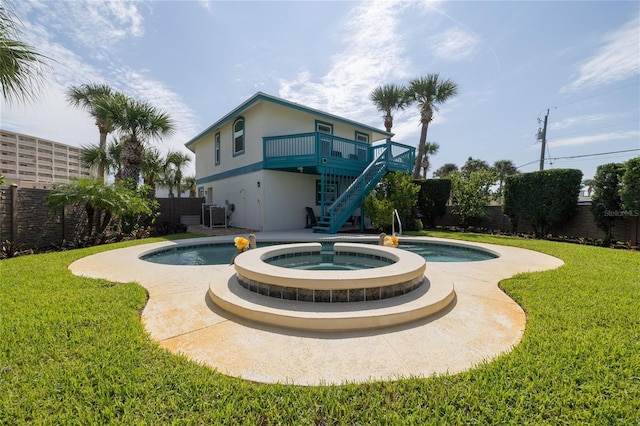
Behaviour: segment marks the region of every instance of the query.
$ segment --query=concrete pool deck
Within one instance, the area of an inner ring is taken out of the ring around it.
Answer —
[[[526,319],[523,309],[497,287],[499,282],[518,273],[539,271],[557,268],[563,264],[562,260],[540,253],[513,247],[463,242],[501,254],[499,258],[484,261],[451,263],[428,262],[425,275],[432,282],[452,280],[457,299],[443,312],[408,324],[373,330],[341,332],[312,332],[264,325],[239,318],[217,307],[208,296],[210,279],[227,265],[183,266],[154,264],[137,258],[144,253],[181,244],[233,241],[234,235],[154,243],[108,251],[80,259],[68,267],[74,274],[120,282],[137,282],[148,291],[149,299],[141,315],[142,322],[152,338],[162,347],[213,368],[224,374],[258,382],[314,385],[398,379],[404,377],[427,377],[432,375],[461,372],[509,351],[522,340]],[[314,241],[339,238],[360,239],[357,235],[322,235],[305,230],[289,232],[256,232],[258,244],[262,241]],[[454,243],[456,241],[426,237],[401,237],[402,240],[413,240]]]

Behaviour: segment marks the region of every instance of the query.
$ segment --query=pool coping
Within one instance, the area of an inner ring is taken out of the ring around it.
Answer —
[[[148,291],[149,299],[141,315],[141,319],[151,338],[164,348],[183,355],[228,375],[259,382],[316,385],[398,379],[402,377],[420,377],[464,371],[511,350],[521,340],[527,318],[521,307],[498,288],[499,281],[519,273],[541,271],[559,267],[564,263],[557,258],[525,249],[481,243],[470,243],[430,237],[400,237],[407,240],[476,246],[500,254],[499,258],[483,261],[448,263],[428,262],[426,274],[429,281],[450,280],[455,288],[456,299],[444,313],[406,324],[374,330],[325,333],[262,325],[235,316],[215,305],[208,295],[209,280],[224,269],[227,265],[213,265],[188,267],[150,263],[137,258],[143,254],[162,247],[209,242],[233,242],[234,235],[153,243],[109,251],[79,259],[68,267],[74,274],[120,282],[136,281]],[[320,241],[346,238],[350,240],[371,239],[371,236],[345,235],[320,235],[305,231],[255,233],[258,240],[299,241]]]

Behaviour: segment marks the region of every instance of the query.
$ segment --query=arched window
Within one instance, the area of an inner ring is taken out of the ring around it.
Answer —
[[[234,121],[233,126],[233,157],[244,153],[245,149],[245,137],[244,118],[240,117]]]

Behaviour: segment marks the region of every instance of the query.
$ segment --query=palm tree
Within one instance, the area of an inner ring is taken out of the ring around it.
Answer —
[[[118,93],[110,98],[100,98],[98,106],[106,111],[115,129],[120,133],[123,144],[122,151],[122,179],[130,181],[133,187],[137,187],[140,179],[140,172],[143,161],[144,145],[151,139],[158,139],[164,136],[169,136],[174,132],[173,122],[168,115],[145,102],[139,101]]]
[[[451,173],[458,171],[458,166],[453,163],[446,163],[435,171],[434,175],[439,178],[444,178],[448,177]]]
[[[491,168],[487,162],[483,160],[478,159],[474,159],[470,156],[460,170],[463,178],[470,178],[471,173],[482,170],[490,170]]]
[[[150,187],[150,194],[155,196],[156,190],[157,183],[164,183],[164,178],[166,171],[166,160],[161,155],[160,151],[155,148],[148,148],[144,150],[143,157],[143,161],[141,165],[141,171],[144,184]]]
[[[406,95],[406,90],[403,86],[399,86],[394,84],[390,84],[377,87],[370,93],[370,98],[375,105],[376,109],[384,113],[384,125],[387,132],[391,132],[393,124],[393,118],[392,111],[399,110],[403,110],[408,104],[408,99]]]
[[[422,126],[421,132],[413,175],[414,180],[420,178],[420,171],[425,151],[425,145],[429,123],[433,120],[434,112],[438,110],[437,105],[441,105],[449,99],[457,94],[458,88],[456,83],[449,79],[445,80],[440,79],[439,74],[429,74],[425,77],[420,77],[413,80],[409,83],[408,94],[411,100],[417,102],[420,113],[420,122]]]
[[[498,160],[494,163],[493,167],[498,177],[499,182],[499,186],[497,194],[500,200],[502,198],[502,194],[504,181],[506,177],[519,173],[518,169],[511,160],[504,160]]]
[[[107,147],[107,156],[110,161],[108,169],[108,173],[113,173],[115,182],[118,182],[122,180],[122,150],[124,145],[123,141],[115,138],[112,138]]]
[[[182,179],[183,175],[182,173],[186,165],[190,163],[191,159],[189,156],[181,152],[175,151],[170,151],[167,155],[167,168],[171,168],[173,172],[173,186],[177,189],[178,198],[181,198],[181,196],[183,185]]]
[[[99,130],[99,147],[103,153],[106,153],[106,146],[107,136],[109,132],[113,131],[113,124],[107,110],[101,107],[100,101],[104,99],[108,99],[114,96],[113,90],[107,85],[101,84],[90,83],[77,86],[71,86],[67,91],[67,101],[72,105],[85,110],[95,119],[95,123]],[[105,171],[105,164],[96,163],[98,177],[104,181],[106,180]]]
[[[195,176],[189,176],[184,178],[184,184],[187,189],[188,187],[189,193],[189,198],[195,198],[196,196],[196,180]]]
[[[423,178],[426,179],[428,170],[430,168],[430,164],[429,157],[438,153],[439,148],[439,144],[435,142],[425,142],[425,151],[421,166],[423,173]]]
[[[582,181],[582,185],[587,188],[587,196],[590,197],[593,191],[593,187],[595,182],[594,179],[586,179]]]
[[[41,88],[44,74],[48,67],[46,57],[37,52],[33,47],[20,41],[20,30],[16,24],[19,20],[7,1],[3,1],[0,5],[0,84],[2,96],[9,101],[26,101],[35,98]]]

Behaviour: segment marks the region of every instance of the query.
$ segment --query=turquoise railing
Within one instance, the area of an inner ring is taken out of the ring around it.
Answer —
[[[290,169],[302,167],[314,167],[316,172],[322,176],[320,192],[322,198],[319,203],[321,207],[321,224],[314,231],[335,233],[352,216],[354,211],[360,206],[365,197],[388,171],[412,171],[415,155],[415,148],[389,141],[374,146],[364,143],[318,132],[299,134],[267,137],[263,137],[264,161],[265,168],[280,169]],[[345,191],[341,189],[354,179]],[[338,194],[328,189],[334,189],[343,193]],[[337,194],[337,199],[330,199]],[[331,198],[325,199],[327,193]]]
[[[318,132],[279,136],[263,137],[263,146],[265,167],[297,167],[332,163],[336,165],[352,166],[360,169],[364,168],[373,158],[371,148],[369,144]]]
[[[388,151],[386,146],[367,167],[339,197],[330,207],[327,212],[329,229],[323,230],[331,233],[336,233],[360,205],[369,191],[375,187],[387,170],[388,161],[387,156]],[[315,230],[321,232],[323,228],[319,227]]]

